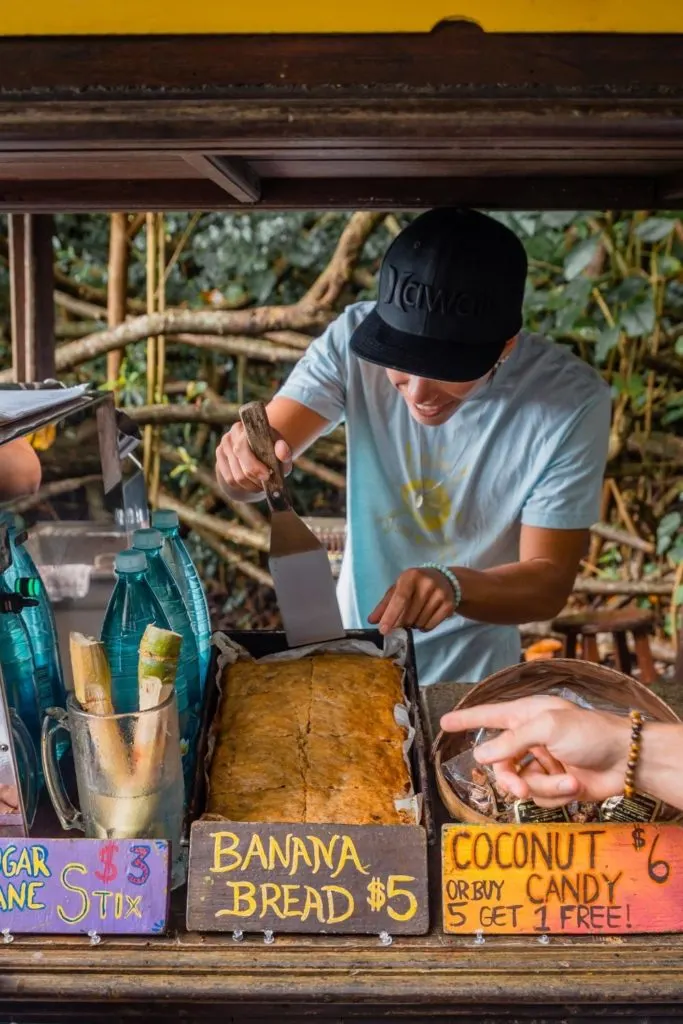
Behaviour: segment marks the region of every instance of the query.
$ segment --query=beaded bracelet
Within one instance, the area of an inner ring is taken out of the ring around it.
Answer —
[[[630,746],[624,782],[624,796],[629,799],[633,798],[636,792],[635,783],[635,776],[641,750],[641,745],[643,722],[642,714],[636,710],[630,710],[631,727]]]
[[[435,570],[442,574],[448,581],[452,588],[454,596],[454,610],[457,610],[462,601],[462,589],[459,581],[456,576],[448,567],[433,562],[429,562],[422,565],[421,568]]]

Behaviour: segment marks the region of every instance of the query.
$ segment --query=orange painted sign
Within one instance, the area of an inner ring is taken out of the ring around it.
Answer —
[[[445,825],[442,836],[443,931],[453,934],[558,934],[573,935],[683,932],[683,829],[676,825],[594,823],[590,824],[508,825]]]

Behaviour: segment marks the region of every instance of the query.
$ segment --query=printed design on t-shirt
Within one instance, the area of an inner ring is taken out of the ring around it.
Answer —
[[[436,456],[429,454],[421,459],[416,458],[411,442],[407,442],[404,449],[405,463],[411,478],[400,487],[401,506],[384,515],[376,517],[379,526],[385,534],[398,533],[413,544],[427,546],[450,542],[445,532],[449,524],[453,525],[453,505],[455,484],[466,477],[468,470],[467,465],[456,471],[446,454]]]

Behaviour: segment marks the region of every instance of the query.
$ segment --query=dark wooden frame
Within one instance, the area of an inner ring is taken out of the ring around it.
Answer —
[[[231,209],[249,203],[264,208],[418,208],[446,203],[510,209],[649,208],[676,205],[683,194],[683,36],[484,34],[472,25],[448,24],[426,35],[0,39],[0,210]],[[137,163],[136,175],[106,173],[107,164],[116,157]],[[84,182],[75,171],[83,154],[101,163]],[[162,156],[173,164],[160,176],[153,163]],[[250,162],[262,163],[267,170],[255,179]],[[137,173],[147,159],[149,172]],[[316,178],[306,177],[317,163]]]

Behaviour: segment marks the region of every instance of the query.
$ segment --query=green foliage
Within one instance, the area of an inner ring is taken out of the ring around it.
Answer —
[[[657,553],[661,555],[668,553],[671,558],[678,563],[683,557],[683,534],[680,529],[683,521],[683,514],[678,511],[674,511],[664,516],[660,521],[657,531]]]

